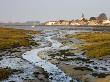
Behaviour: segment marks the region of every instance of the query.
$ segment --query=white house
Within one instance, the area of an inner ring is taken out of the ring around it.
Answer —
[[[56,21],[49,21],[44,24],[46,25],[55,25]]]
[[[110,24],[110,20],[106,20],[102,22],[104,23],[102,24]]]

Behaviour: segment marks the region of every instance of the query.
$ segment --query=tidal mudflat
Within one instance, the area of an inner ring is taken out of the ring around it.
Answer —
[[[25,30],[21,29],[7,28],[2,28],[1,26],[0,31],[0,82],[21,82],[26,81],[24,82],[33,81],[41,82],[48,81],[48,75],[46,71],[45,72],[43,68],[34,66],[33,64],[22,58],[22,54],[26,52],[27,51],[31,50],[33,48],[37,47],[39,44],[33,40],[35,34],[36,35],[40,34],[40,32],[39,31]]]
[[[0,67],[5,69],[10,70],[8,74],[10,75],[6,78],[1,80],[3,82],[13,81],[18,82],[25,82],[23,81],[29,82],[27,81],[36,82],[50,82],[48,81],[57,82],[99,82],[102,78],[103,80],[107,79],[107,81],[110,73],[110,65],[109,54],[105,55],[106,53],[100,57],[92,57],[88,55],[90,54],[87,55],[85,43],[87,43],[87,41],[79,38],[78,39],[79,35],[83,35],[84,32],[87,36],[87,34],[98,33],[98,32],[103,34],[104,33],[102,29],[93,31],[95,30],[94,29],[90,27],[91,28],[80,29],[79,27],[79,29],[71,27],[72,28],[66,27],[45,27],[41,26],[43,27],[36,27],[33,29],[30,28],[32,27],[22,28],[23,29],[30,29],[35,31],[37,30],[41,32],[38,34],[33,33],[30,41],[33,42],[31,46],[27,46],[17,47],[12,48],[11,50],[9,49],[6,50],[1,52]],[[109,35],[108,31],[107,34],[105,34],[108,39],[104,40],[108,42],[109,42]],[[108,45],[106,49],[109,50],[109,49]],[[97,47],[98,45],[94,48],[98,49]]]
[[[64,30],[63,28],[62,32],[60,29],[60,33],[63,33],[59,35],[56,35],[58,36],[51,38],[54,39],[61,43],[61,45],[59,49],[50,50],[43,52],[42,52],[38,55],[43,59],[45,59],[56,65],[68,75],[76,79],[77,79],[77,81],[85,82],[86,81],[91,82],[95,82],[95,81],[97,82],[97,79],[102,78],[107,78],[105,77],[109,76],[110,72],[110,65],[109,54],[103,55],[101,57],[97,58],[97,56],[95,57],[88,57],[87,52],[82,48],[86,46],[85,45],[86,41],[81,39],[81,40],[78,38],[76,38],[77,35],[82,33],[91,34],[91,36],[94,32],[95,33],[97,34],[95,38],[97,38],[97,39],[100,37],[97,35],[103,36],[101,37],[103,38],[98,40],[99,41],[103,39],[104,40],[105,39],[105,43],[107,41],[108,43],[109,39],[109,32],[98,31],[88,30]],[[70,37],[72,35],[75,37]],[[110,48],[106,48],[107,50]],[[104,38],[103,37],[105,37],[106,35],[106,38]],[[98,47],[97,45],[96,49]],[[93,35],[95,36],[95,34]],[[88,36],[87,38],[89,38]],[[108,41],[107,39],[108,37]],[[95,43],[94,41],[93,43]],[[100,56],[100,53],[99,54]]]

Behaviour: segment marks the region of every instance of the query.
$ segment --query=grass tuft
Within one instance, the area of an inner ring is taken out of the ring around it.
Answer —
[[[0,80],[2,80],[8,78],[12,73],[11,69],[7,68],[0,68]]]

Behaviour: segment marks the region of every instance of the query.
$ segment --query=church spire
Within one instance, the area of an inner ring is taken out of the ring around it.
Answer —
[[[84,15],[83,12],[81,18],[84,18]]]

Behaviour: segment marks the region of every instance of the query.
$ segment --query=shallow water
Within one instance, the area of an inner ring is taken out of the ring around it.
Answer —
[[[59,31],[53,31],[55,32],[48,30],[43,32],[45,33],[44,37],[44,40],[47,41],[51,42],[52,45],[49,47],[49,46],[42,48],[34,49],[30,51],[27,51],[27,52],[23,54],[23,58],[27,60],[37,66],[44,68],[44,70],[48,72],[50,80],[50,81],[55,82],[71,82],[69,81],[73,79],[72,78],[68,76],[55,65],[46,60],[42,60],[38,55],[40,52],[45,51],[56,49],[59,49],[60,48],[62,44],[56,40],[51,39],[52,37],[56,37],[60,34]],[[73,81],[78,82],[76,80]],[[37,36],[36,38],[38,38]]]
[[[42,34],[38,36],[39,35],[35,36],[34,40],[38,42],[39,40],[42,45],[40,46],[36,49],[34,49],[23,54],[23,58],[27,60],[37,66],[44,68],[44,70],[48,72],[50,80],[50,81],[55,82],[69,82],[72,78],[67,75],[55,65],[51,63],[47,60],[42,60],[38,55],[40,52],[45,51],[43,52],[50,50],[52,50],[56,49],[57,50],[62,49],[69,48],[69,46],[63,46],[61,43],[54,39],[55,38],[61,38],[66,34],[72,34],[78,32],[82,32],[99,31],[110,31],[108,30],[109,28],[104,29],[102,28],[86,27],[82,28],[76,27],[50,27],[38,26],[34,28],[33,29],[30,25],[29,27],[17,27],[15,28],[22,29],[38,30],[42,32]],[[89,63],[81,62],[81,61],[65,62],[64,63],[78,66],[78,67],[82,66],[86,66],[94,70],[95,72],[100,73],[108,73],[110,71],[110,67],[109,60],[105,62],[104,60],[100,60],[92,59],[90,60],[95,62]],[[85,58],[87,58],[81,55],[77,55],[76,58],[78,57]],[[102,67],[105,68],[107,68],[107,70],[103,70]],[[98,69],[94,69],[94,67],[96,67],[97,65]],[[76,82],[78,81],[74,79],[73,79]]]

